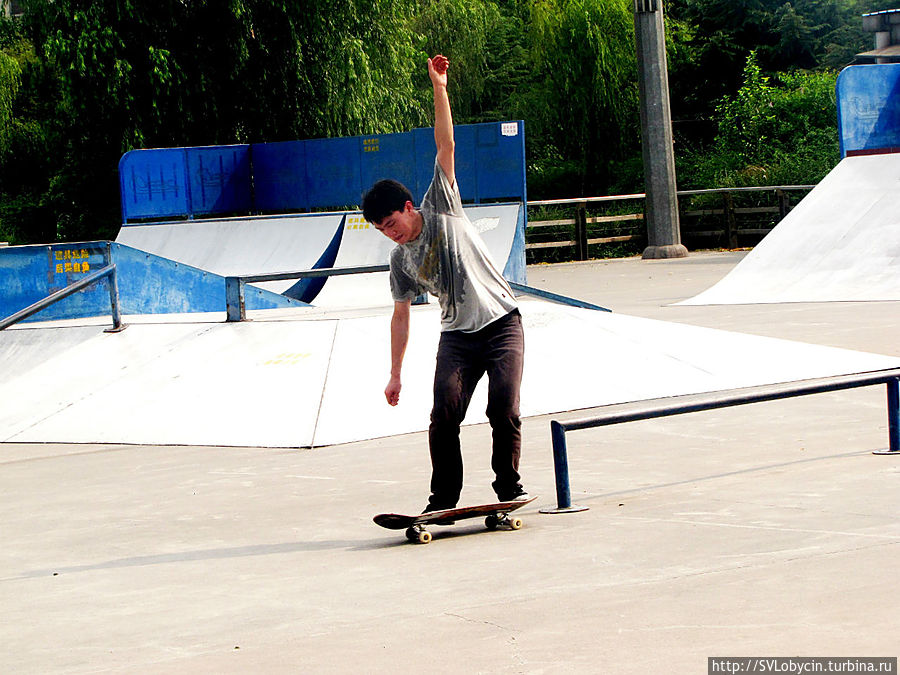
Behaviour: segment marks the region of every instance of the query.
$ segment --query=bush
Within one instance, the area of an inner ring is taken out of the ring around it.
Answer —
[[[769,185],[814,184],[823,178],[839,160],[836,120],[837,115],[835,94],[836,72],[810,72],[778,73],[771,78],[763,74],[757,62],[755,53],[751,53],[745,66],[743,84],[735,96],[723,99],[716,108],[717,134],[711,147],[697,149],[680,158],[679,174],[681,186],[701,188]]]

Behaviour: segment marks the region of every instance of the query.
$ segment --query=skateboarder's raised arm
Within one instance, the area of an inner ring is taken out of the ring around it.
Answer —
[[[389,382],[384,392],[387,402],[394,407],[399,403],[399,398],[401,387],[401,370],[409,336],[410,308],[410,301],[395,302],[391,323],[391,370]]]
[[[449,61],[444,55],[437,55],[428,60],[428,72],[433,85],[435,114],[435,140],[437,152],[437,160],[444,172],[451,186],[455,184],[455,145],[451,110],[447,90]]]

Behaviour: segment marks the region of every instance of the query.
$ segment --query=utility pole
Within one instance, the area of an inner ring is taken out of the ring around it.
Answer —
[[[678,258],[687,256],[687,249],[681,244],[668,84],[662,0],[634,0],[634,20],[639,73],[640,107],[645,184],[648,245],[643,254],[644,259]]]

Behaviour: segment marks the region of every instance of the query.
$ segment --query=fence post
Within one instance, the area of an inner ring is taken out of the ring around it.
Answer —
[[[788,213],[790,208],[790,199],[788,193],[782,189],[778,189],[776,192],[778,204],[780,219],[784,219]]]
[[[576,205],[575,222],[576,256],[576,260],[583,261],[588,259],[587,227],[586,202],[580,202]]]
[[[738,247],[737,233],[736,228],[736,216],[734,206],[733,195],[729,192],[723,193],[723,200],[725,223],[725,230],[726,240],[728,248],[734,249]]]
[[[894,379],[887,382],[888,434],[889,432],[889,449],[876,451],[872,454],[882,455],[895,454],[900,454],[900,379]]]

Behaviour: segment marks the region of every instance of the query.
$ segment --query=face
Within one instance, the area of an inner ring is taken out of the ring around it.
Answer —
[[[373,223],[375,228],[397,244],[404,244],[417,238],[421,232],[421,216],[410,201],[407,201],[402,211],[394,211],[378,223]]]

